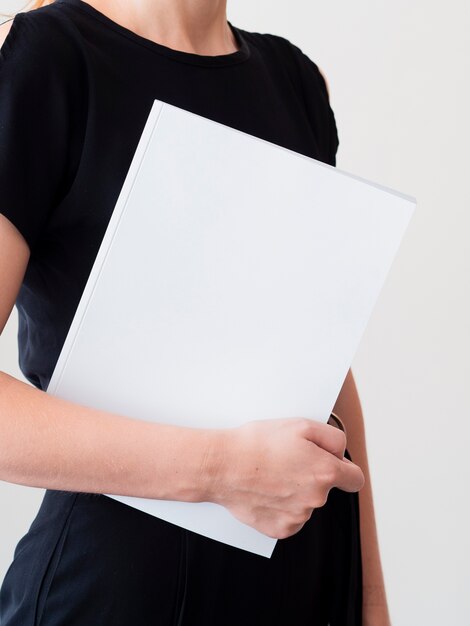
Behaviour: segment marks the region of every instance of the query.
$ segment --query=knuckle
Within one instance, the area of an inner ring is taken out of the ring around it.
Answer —
[[[343,454],[347,444],[347,440],[345,432],[334,426],[331,432],[331,438],[332,446],[334,449],[334,454],[339,453]]]
[[[290,527],[288,524],[284,523],[280,523],[277,527],[274,532],[274,536],[279,539],[284,539],[290,536],[291,532],[290,531]]]
[[[310,507],[303,507],[297,514],[293,516],[292,521],[293,524],[296,525],[304,524],[310,517],[312,512],[312,508]]]
[[[298,425],[303,429],[307,429],[311,427],[312,423],[312,420],[306,417],[301,417],[297,418],[297,420]]]
[[[274,532],[275,536],[279,539],[283,539],[291,536],[300,530],[308,520],[310,518],[313,511],[310,509],[303,509],[284,517],[278,524],[278,525]]]
[[[291,513],[287,516],[286,517],[284,523],[286,527],[291,528],[292,528],[296,526],[304,521],[300,513],[298,511],[294,513]]]
[[[312,511],[316,508],[320,508],[326,504],[328,496],[329,490],[328,488],[323,488],[321,489],[317,489],[315,493],[311,503]]]
[[[304,525],[305,524],[305,520],[300,521],[302,522],[291,523],[288,528],[288,536],[291,536],[298,532]]]
[[[286,537],[288,535],[284,535],[284,534],[281,527],[276,527],[278,528],[265,530],[262,532],[268,536],[275,539],[282,539]]]
[[[338,476],[337,470],[334,465],[329,465],[319,474],[318,478],[318,482],[324,487],[330,488],[336,483]]]
[[[329,490],[325,490],[320,494],[319,499],[317,506],[317,508],[323,507],[326,504],[328,497]]]
[[[341,430],[337,429],[337,436],[339,439],[340,444],[341,446],[341,450],[343,450],[346,448],[347,442],[347,437],[345,432]]]

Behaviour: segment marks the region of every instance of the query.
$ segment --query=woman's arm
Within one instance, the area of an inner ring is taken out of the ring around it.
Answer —
[[[5,373],[0,371],[0,480],[44,488],[193,501],[205,500],[210,497],[210,485],[215,475],[216,458],[208,452],[217,449],[212,440],[220,434],[218,430],[195,429],[148,422],[114,414],[60,399],[44,392]],[[0,330],[1,334],[15,302],[30,255],[27,243],[10,221],[0,214]]]
[[[359,397],[351,369],[349,370],[333,410],[344,422],[347,433],[347,447],[353,462],[360,466],[363,471],[365,479],[364,487],[359,491],[360,519],[360,527],[363,569],[363,626],[389,626],[390,622],[379,550],[377,532],[374,512],[372,491],[366,446],[364,421]]]
[[[363,565],[363,626],[390,626],[390,620],[387,603],[379,550],[370,476],[366,446],[364,421],[359,397],[351,369],[349,369],[342,388],[335,404],[333,410],[344,422],[347,432],[347,448],[351,455],[352,461],[361,467],[365,478],[364,487],[359,491],[361,549]],[[329,83],[323,71],[319,68],[320,73],[325,81],[328,97],[330,93]]]
[[[313,509],[323,505],[332,486],[351,491],[358,491],[364,483],[363,473],[357,465],[344,461],[345,434],[332,426],[303,418],[288,418],[248,422],[236,428],[209,429],[184,427],[135,419],[60,399],[0,371],[0,480],[45,488],[184,501],[212,501],[226,506],[238,519],[271,536],[281,538],[294,534],[309,518]],[[28,245],[18,229],[0,213],[0,333],[2,332],[18,294],[30,256]]]

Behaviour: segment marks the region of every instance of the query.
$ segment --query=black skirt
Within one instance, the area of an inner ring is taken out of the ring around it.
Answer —
[[[0,590],[0,625],[6,626],[253,626],[362,626],[362,580],[358,496],[333,487],[324,506],[316,510],[298,533],[277,542],[270,559],[204,537],[157,518],[103,495],[47,490],[37,514],[28,532],[20,540]]]

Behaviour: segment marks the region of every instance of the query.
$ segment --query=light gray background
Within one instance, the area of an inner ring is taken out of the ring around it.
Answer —
[[[470,197],[468,182],[470,125],[468,114],[470,107],[470,7],[467,0],[450,0],[445,6],[436,0],[373,0],[314,2],[304,0],[290,3],[273,0],[238,0],[228,5],[228,19],[244,29],[284,35],[317,62],[327,76],[340,136],[337,167],[417,197],[417,209],[352,364],[364,412],[382,558],[393,626],[454,624],[464,626],[470,623],[467,564],[470,556],[467,451],[470,431],[469,366],[466,358],[470,351],[469,251]],[[8,568],[16,542],[28,528],[44,491],[0,482],[1,531],[0,578]],[[0,369],[22,378],[17,366],[16,308],[0,340]],[[14,5],[0,0],[1,9]]]

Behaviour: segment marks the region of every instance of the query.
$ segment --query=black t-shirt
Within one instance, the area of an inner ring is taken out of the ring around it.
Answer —
[[[19,365],[26,378],[37,387],[46,390],[154,99],[164,101],[332,165],[340,142],[324,79],[317,65],[301,49],[280,35],[245,31],[228,22],[237,40],[238,50],[228,54],[209,56],[174,50],[134,33],[81,0],[57,0],[54,4],[16,15],[0,52],[0,211],[21,231],[32,253],[16,303],[19,316]]]

